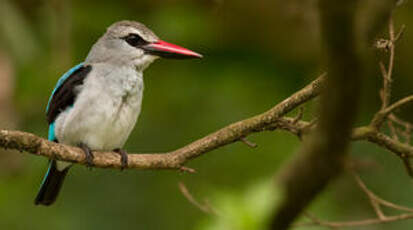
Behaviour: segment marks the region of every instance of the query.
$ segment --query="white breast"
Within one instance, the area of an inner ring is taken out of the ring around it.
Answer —
[[[122,147],[126,141],[135,124],[140,113],[143,90],[143,83],[142,74],[130,67],[122,67],[110,66],[106,64],[94,64],[82,87],[78,89],[79,93],[73,106],[57,117],[55,130],[58,140],[63,143],[73,145],[84,143],[93,150],[111,150]]]

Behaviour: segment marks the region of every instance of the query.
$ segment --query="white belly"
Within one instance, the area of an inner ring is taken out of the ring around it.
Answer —
[[[110,151],[117,148],[122,148],[134,126],[140,113],[143,88],[142,78],[137,76],[131,76],[120,84],[117,82],[93,81],[93,79],[88,79],[83,88],[80,92],[73,106],[58,116],[56,120],[55,129],[56,135],[59,142],[71,145],[78,145],[81,143],[85,144],[93,150],[103,150]]]

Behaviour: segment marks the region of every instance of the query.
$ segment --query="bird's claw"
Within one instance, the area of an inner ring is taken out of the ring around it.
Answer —
[[[94,158],[94,156],[90,148],[86,145],[82,143],[78,146],[84,151],[85,155],[86,162],[86,166],[90,169],[94,166],[93,160]]]
[[[121,157],[121,170],[122,170],[128,167],[128,155],[126,151],[122,149],[118,148],[113,150],[115,151],[114,152],[118,153]]]

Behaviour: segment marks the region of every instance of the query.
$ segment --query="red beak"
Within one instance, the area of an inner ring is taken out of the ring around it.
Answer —
[[[181,59],[194,58],[202,58],[202,55],[190,50],[177,45],[172,44],[161,40],[159,40],[156,42],[147,44],[142,47],[145,51],[151,54],[162,57],[169,58]]]

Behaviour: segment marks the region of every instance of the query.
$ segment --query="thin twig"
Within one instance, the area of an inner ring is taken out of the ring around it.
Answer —
[[[405,97],[394,103],[385,108],[381,113],[385,116],[389,115],[391,113],[397,109],[401,107],[410,103],[413,103],[413,95],[411,95],[406,97]]]
[[[178,169],[182,172],[191,173],[196,173],[196,170],[195,169],[183,166],[182,166]]]
[[[179,188],[181,192],[188,201],[200,210],[205,213],[210,214],[217,215],[216,211],[210,206],[209,202],[204,202],[206,203],[202,204],[195,199],[189,191],[183,182],[179,182],[178,185]]]
[[[352,171],[350,171],[354,177],[357,184],[367,196],[378,218],[364,219],[366,220],[348,221],[339,222],[329,221],[324,221],[308,213],[305,213],[305,216],[309,218],[312,221],[308,222],[294,224],[295,227],[301,227],[308,226],[306,227],[315,226],[321,226],[330,228],[353,227],[367,226],[368,225],[385,223],[392,222],[409,219],[413,219],[413,209],[403,206],[395,204],[391,202],[385,200],[379,197],[370,190],[369,190],[365,184],[357,174]],[[396,210],[405,211],[405,213],[399,215],[391,216],[385,216],[381,210],[380,205],[382,205]]]
[[[371,122],[371,125],[376,128],[379,129],[381,125],[389,115],[397,109],[405,105],[413,103],[413,95],[412,95],[405,97],[394,103],[382,109],[378,112],[376,113]]]
[[[388,216],[384,219],[375,218],[362,220],[354,221],[339,222],[327,221],[321,221],[321,223],[312,222],[298,223],[293,226],[297,227],[311,227],[311,226],[315,227],[320,226],[332,228],[353,227],[357,227],[366,226],[370,225],[387,223],[394,222],[402,220],[413,219],[413,213],[406,213],[402,214],[393,216]]]
[[[403,24],[400,29],[397,35],[395,36],[394,41],[395,42],[396,42],[400,39],[403,34],[405,30],[406,26],[407,25]]]
[[[394,126],[392,121],[390,119],[389,121],[388,119],[387,124],[391,133],[392,138],[397,141],[399,141],[399,136],[398,138],[397,130]]]
[[[409,176],[413,178],[413,169],[410,161],[412,160],[408,157],[403,157],[401,158],[406,171]]]
[[[305,108],[301,107],[300,106],[298,114],[294,117],[293,122],[293,124],[295,124],[300,120],[302,119],[304,111],[304,109]]]
[[[373,200],[377,203],[387,207],[402,211],[413,212],[413,208],[409,208],[404,206],[398,205],[391,202],[385,200],[379,197],[370,190],[369,190],[365,184],[361,179],[360,176],[353,172],[352,173],[353,177],[354,177],[356,182],[363,191],[364,192],[365,192],[368,197]]]
[[[384,63],[380,62],[380,66],[383,76],[383,88],[381,92],[382,104],[382,110],[386,108],[389,105],[391,97],[391,89],[392,77],[394,62],[394,29],[392,15],[389,20],[389,25],[388,23],[389,31],[389,37],[390,37],[387,44],[387,48],[388,48],[390,52],[387,71],[386,69],[385,71]]]
[[[386,218],[382,211],[380,207],[380,204],[376,198],[376,197],[366,186],[362,181],[361,179],[356,173],[352,172],[352,174],[355,179],[355,180],[358,185],[368,197],[371,204],[377,216],[380,220],[382,220]]]
[[[240,138],[241,142],[242,142],[247,145],[247,146],[251,148],[255,148],[259,146],[255,143],[250,141],[245,137],[241,137],[243,138]]]
[[[395,47],[396,42],[400,39],[405,29],[405,25],[402,26],[396,36],[394,32],[393,17],[394,16],[390,16],[388,25],[389,35],[389,40],[381,39],[380,45],[377,47],[381,48],[385,47],[390,52],[389,57],[387,70],[383,62],[379,62],[380,69],[382,74],[383,82],[383,87],[379,93],[382,101],[382,105],[380,111],[376,114],[372,120],[372,126],[379,129],[386,118],[391,113],[396,109],[404,105],[413,101],[413,95],[407,97],[402,99],[397,102],[390,105],[391,97],[391,85],[393,80],[392,77],[394,67]]]
[[[395,115],[394,114],[390,114],[388,117],[389,120],[403,127],[404,129],[405,130],[400,132],[400,133],[404,138],[405,143],[410,143],[411,139],[412,130],[413,128],[413,124],[410,123],[399,118]]]
[[[389,117],[390,121],[391,120],[399,125],[403,126],[407,128],[412,128],[413,126],[413,124],[403,120],[399,118],[393,114],[390,114]]]

